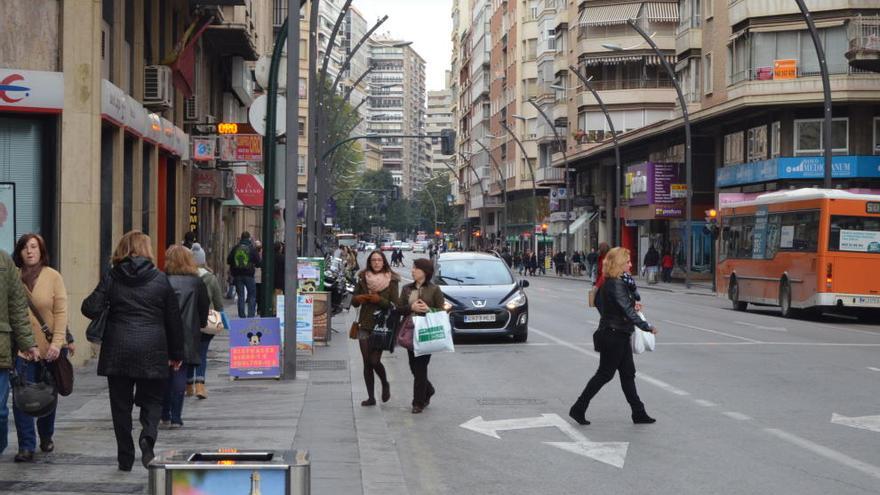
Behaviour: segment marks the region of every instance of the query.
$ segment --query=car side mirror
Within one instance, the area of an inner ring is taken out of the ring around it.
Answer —
[[[527,280],[520,280],[519,283],[520,288],[526,288],[530,286],[530,282]]]

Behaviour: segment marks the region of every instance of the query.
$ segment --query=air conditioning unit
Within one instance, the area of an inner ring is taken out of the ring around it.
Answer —
[[[204,123],[207,124],[216,124],[218,121],[216,117],[212,115],[208,114],[207,113],[204,117]]]
[[[145,66],[144,79],[144,106],[154,108],[168,109],[173,107],[173,96],[172,75],[170,67],[162,65]]]
[[[198,104],[198,98],[196,94],[190,97],[184,98],[184,121],[188,123],[198,123],[200,119]]]

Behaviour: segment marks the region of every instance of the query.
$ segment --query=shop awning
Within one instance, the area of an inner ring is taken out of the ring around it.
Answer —
[[[643,61],[647,65],[661,65],[662,63],[660,57],[653,55],[610,55],[606,56],[584,58],[581,63],[586,66],[593,66],[603,64],[618,64],[622,63]],[[668,55],[664,58],[671,64],[675,64],[676,60],[674,55]]]
[[[650,21],[655,22],[662,22],[679,23],[679,7],[677,2],[673,3],[665,2],[646,2],[641,13]]]
[[[578,22],[580,27],[595,26],[604,26],[624,24],[630,19],[637,18],[642,4],[643,3],[632,3],[591,7],[586,7],[580,14]]]

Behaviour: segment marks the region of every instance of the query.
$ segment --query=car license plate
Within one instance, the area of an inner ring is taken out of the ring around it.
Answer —
[[[496,318],[495,314],[476,314],[472,315],[464,315],[464,322],[467,323],[490,322],[495,322]]]

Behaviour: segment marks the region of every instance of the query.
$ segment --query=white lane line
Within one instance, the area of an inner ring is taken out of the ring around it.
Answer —
[[[815,454],[861,472],[870,476],[880,479],[880,467],[869,464],[832,449],[779,429],[765,428],[764,431],[776,437]]]
[[[694,402],[699,405],[705,407],[709,408],[718,406],[718,405],[708,400],[702,399],[695,399]]]
[[[595,359],[599,358],[598,353],[587,350],[574,344],[561,339],[541,330],[531,327],[530,331],[557,343],[558,344]],[[644,381],[677,395],[684,396],[690,395],[689,392],[679,389],[667,383],[640,372],[636,376]]]
[[[747,421],[752,419],[751,417],[742,413],[737,412],[733,411],[729,411],[721,413],[726,416],[736,420],[743,421]]]
[[[739,321],[734,321],[733,323],[761,330],[767,330],[781,332],[787,332],[788,330],[784,327],[772,327],[755,324],[747,322]]]
[[[691,325],[684,323],[668,320],[662,320],[663,322],[672,324],[678,326],[706,332],[727,337],[742,340],[747,342],[756,343],[763,343],[757,340],[744,337],[719,331],[696,326]]]
[[[873,367],[869,367],[866,369],[873,371],[875,371],[880,372],[880,368]]]

